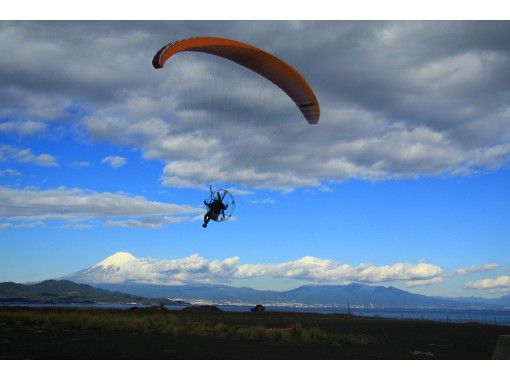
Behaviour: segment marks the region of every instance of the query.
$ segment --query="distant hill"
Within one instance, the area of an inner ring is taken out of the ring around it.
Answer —
[[[48,280],[40,283],[27,285],[10,282],[0,283],[0,302],[33,303],[127,303],[150,304],[158,302],[157,299],[111,291],[97,288],[83,284],[79,284],[66,280]]]
[[[317,303],[330,303],[335,300],[344,300],[344,305],[348,300],[351,305],[372,305],[375,307],[394,307],[417,308],[476,308],[493,306],[497,308],[497,304],[474,302],[468,302],[461,300],[453,300],[416,294],[409,292],[390,286],[370,286],[357,283],[353,283],[348,285],[336,285],[304,286],[285,292],[287,296],[304,303],[309,303],[313,300]]]
[[[285,297],[282,297],[282,292],[274,291],[263,291],[254,289],[247,287],[236,287],[224,285],[212,284],[169,285],[158,285],[142,284],[134,282],[127,282],[123,283],[101,283],[96,286],[114,291],[121,291],[147,297],[156,297],[176,299],[180,299],[188,301],[197,301],[201,300],[213,303],[246,302],[245,303],[261,302],[268,303],[278,301],[285,302]]]

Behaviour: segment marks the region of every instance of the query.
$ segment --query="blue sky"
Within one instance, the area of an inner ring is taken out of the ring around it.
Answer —
[[[62,276],[95,264],[118,251],[129,252],[140,260],[138,269],[130,269],[135,279],[168,283],[203,281],[253,286],[262,289],[287,289],[306,283],[347,283],[352,281],[395,286],[421,294],[498,296],[510,293],[509,227],[510,203],[510,145],[508,77],[510,23],[386,22],[4,22],[0,22],[0,48],[13,53],[0,58],[0,179],[0,281],[27,282]],[[300,70],[314,88],[321,104],[321,120],[317,126],[308,126],[294,104],[274,85],[238,66],[200,53],[184,54],[158,72],[149,65],[153,54],[167,42],[196,35],[218,35],[242,40],[276,54]],[[234,220],[201,228],[202,203],[208,182],[232,189],[237,205]]]

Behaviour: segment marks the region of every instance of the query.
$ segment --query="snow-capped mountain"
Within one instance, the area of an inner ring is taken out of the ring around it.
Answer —
[[[64,278],[75,282],[91,284],[97,284],[106,283],[111,284],[134,283],[161,285],[180,285],[194,282],[209,283],[232,279],[237,266],[239,258],[235,257],[222,260],[214,260],[210,261],[197,254],[192,254],[188,257],[172,259],[138,258],[127,252],[118,252],[93,266],[65,277]]]
[[[122,283],[131,278],[130,274],[135,268],[138,258],[127,252],[117,252],[91,267],[74,273],[63,278],[79,283],[91,284],[106,283]]]
[[[120,251],[110,256],[94,266],[95,267],[119,269],[124,265],[131,262],[137,258],[129,253]]]

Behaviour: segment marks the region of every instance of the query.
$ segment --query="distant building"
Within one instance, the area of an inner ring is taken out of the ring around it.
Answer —
[[[265,307],[262,305],[259,304],[257,305],[256,306],[251,308],[251,311],[254,312],[261,312],[265,311]]]

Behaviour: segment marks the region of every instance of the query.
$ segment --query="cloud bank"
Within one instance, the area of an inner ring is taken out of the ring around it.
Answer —
[[[12,169],[3,169],[5,170],[0,170],[0,177],[6,176],[7,177],[17,177],[21,176],[21,173],[19,171]]]
[[[137,258],[130,254],[124,252],[115,254],[96,265],[74,275],[77,279],[87,282],[110,282],[117,283],[129,281],[158,284],[177,284],[198,282],[223,283],[236,279],[246,279],[258,277],[264,277],[293,279],[316,283],[334,283],[341,284],[352,282],[376,283],[398,281],[430,281],[441,276],[443,272],[441,268],[435,265],[426,263],[413,264],[409,263],[397,263],[390,265],[377,266],[365,264],[355,266],[337,263],[331,260],[308,256],[282,263],[270,264],[242,264],[239,257],[232,257],[221,260],[208,260],[196,253],[184,258],[174,259],[161,259]]]
[[[34,154],[30,148],[20,148],[4,144],[0,144],[0,162],[6,161],[7,162],[17,162],[21,163],[34,164],[40,166],[59,166],[55,157],[49,154],[44,153],[40,154]]]
[[[489,264],[475,265],[471,266],[467,268],[463,268],[455,270],[450,274],[454,275],[464,275],[473,273],[477,273],[490,271],[499,268],[499,265],[495,263],[487,263]]]
[[[61,188],[44,190],[34,189],[16,189],[0,186],[0,221],[9,222],[17,222],[36,221],[40,222],[55,221],[71,222],[75,225],[78,221],[91,220],[106,220],[107,225],[123,227],[138,227],[151,222],[150,227],[156,227],[169,223],[175,223],[190,220],[203,210],[199,208],[183,205],[150,201],[140,196],[133,196],[123,193],[94,192],[89,190]],[[137,217],[132,221],[122,221],[126,217]]]
[[[134,282],[151,284],[170,285],[198,283],[230,283],[234,280],[244,280],[256,278],[290,279],[319,284],[345,284],[353,282],[368,283],[382,283],[403,282],[407,288],[437,284],[452,275],[440,267],[430,263],[397,263],[379,266],[368,264],[352,265],[312,256],[306,256],[298,259],[280,263],[261,263],[243,264],[239,255],[221,260],[209,260],[196,253],[184,258],[168,259],[138,258],[127,252],[118,252],[99,263],[87,269],[68,276],[72,280],[90,283],[113,283]],[[497,279],[488,279],[469,283],[468,288],[485,289],[510,287],[510,277],[504,276]],[[455,271],[457,276],[475,273],[471,266],[472,272],[461,269]],[[490,267],[494,264],[487,264],[478,267]]]
[[[44,123],[31,121],[27,121],[23,122],[8,122],[0,123],[0,132],[11,133],[16,133],[21,136],[26,136],[31,135],[37,133],[46,131],[46,126]]]
[[[488,278],[480,280],[470,282],[466,284],[466,288],[470,289],[493,290],[510,290],[510,276],[504,275],[506,276],[502,276],[495,278]]]
[[[510,159],[510,74],[509,22],[190,22],[4,22],[0,22],[0,48],[10,53],[0,56],[0,99],[3,130],[29,134],[54,122],[67,121],[80,126],[93,141],[104,141],[138,148],[144,158],[165,161],[161,181],[164,186],[198,187],[211,179],[252,188],[291,189],[298,187],[318,187],[350,178],[372,180],[444,175],[449,176],[470,175],[507,166]],[[294,65],[308,80],[316,92],[321,105],[322,114],[318,127],[308,127],[295,106],[284,93],[267,81],[229,62],[202,54],[185,54],[168,63],[163,70],[154,70],[150,64],[151,57],[164,43],[196,35],[218,35],[242,40],[261,47]]]

